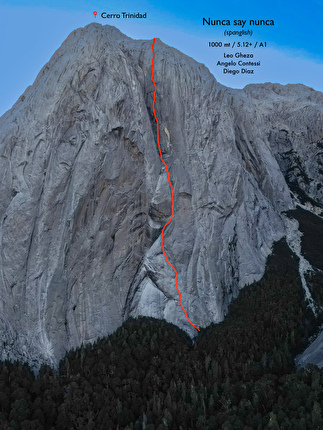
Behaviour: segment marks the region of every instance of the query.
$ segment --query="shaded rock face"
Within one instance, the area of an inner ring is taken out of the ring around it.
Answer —
[[[321,368],[323,368],[323,332],[321,331],[318,335],[303,352],[303,353],[297,356],[295,360],[296,366],[300,368],[305,366],[310,363],[316,365]],[[322,326],[321,329],[322,331]]]
[[[151,79],[152,41],[134,41],[113,27],[91,24],[72,33],[40,72],[35,82],[0,120],[0,253],[1,358],[23,358],[36,366],[43,362],[56,364],[66,350],[110,333],[130,316],[144,315],[167,319],[194,336],[197,332],[187,321],[180,305],[173,272],[166,263],[161,248],[161,230],[171,214],[171,197],[165,171],[160,161],[156,143],[156,125],[152,115],[153,87]],[[243,286],[262,277],[273,242],[286,235],[286,220],[283,212],[294,208],[300,197],[318,212],[322,206],[323,152],[322,94],[301,85],[258,84],[235,90],[220,85],[204,66],[157,39],[155,45],[154,78],[157,85],[156,110],[160,125],[160,142],[174,189],[175,215],[165,234],[165,246],[170,262],[177,268],[184,306],[191,320],[200,328],[223,319],[229,303]]]

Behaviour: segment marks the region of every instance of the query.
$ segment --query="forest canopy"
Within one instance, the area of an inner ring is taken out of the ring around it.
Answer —
[[[280,429],[302,430],[323,428],[323,371],[311,365],[301,370],[295,370],[294,356],[304,348],[318,323],[306,304],[298,273],[298,262],[284,241],[279,241],[269,259],[266,272],[262,280],[244,288],[230,307],[228,315],[223,322],[203,329],[194,342],[179,328],[164,321],[146,317],[128,320],[110,336],[68,352],[61,361],[58,370],[43,365],[36,376],[26,364],[5,362],[0,363],[0,428],[4,430],[77,429],[93,430],[100,429],[144,429],[148,430],[177,429],[208,429],[243,430]]]

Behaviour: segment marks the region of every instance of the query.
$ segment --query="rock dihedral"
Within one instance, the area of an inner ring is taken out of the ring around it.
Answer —
[[[193,336],[197,332],[188,322],[180,306],[173,272],[166,263],[162,252],[160,234],[171,213],[171,196],[165,170],[161,164],[156,144],[156,126],[152,111],[153,89],[151,78],[152,41],[132,40],[113,27],[91,24],[72,33],[43,68],[34,82],[0,120],[0,228],[1,358],[25,359],[36,366],[43,361],[56,364],[66,350],[110,333],[130,316],[144,315],[162,318],[179,326]],[[179,272],[179,288],[183,296],[183,304],[191,320],[200,328],[223,319],[229,303],[243,286],[262,277],[273,242],[286,235],[286,221],[283,211],[294,208],[299,198],[307,199],[312,208],[323,205],[322,173],[323,153],[323,94],[301,85],[258,84],[235,90],[220,85],[207,68],[157,39],[155,45],[154,76],[157,86],[156,112],[159,120],[161,146],[174,188],[175,215],[165,234],[165,246],[169,259]]]

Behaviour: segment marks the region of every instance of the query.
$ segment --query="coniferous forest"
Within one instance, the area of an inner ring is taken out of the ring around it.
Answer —
[[[230,306],[228,315],[222,323],[214,324],[202,330],[194,341],[174,325],[156,319],[143,317],[127,320],[113,335],[69,352],[61,361],[58,370],[43,365],[36,376],[26,364],[5,362],[0,363],[0,430],[81,429],[144,429],[148,430],[177,429],[214,429],[235,430],[288,429],[292,430],[323,429],[323,371],[312,364],[301,370],[295,369],[294,358],[306,345],[320,323],[305,302],[303,290],[299,279],[297,257],[290,252],[283,239],[275,245],[273,254],[269,257],[265,274],[262,280],[244,288]]]

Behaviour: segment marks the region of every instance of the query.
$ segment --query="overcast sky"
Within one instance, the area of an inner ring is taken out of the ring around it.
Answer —
[[[240,89],[247,84],[260,82],[301,83],[323,92],[323,53],[322,46],[323,0],[293,1],[264,1],[260,4],[254,0],[245,2],[230,0],[218,4],[214,1],[168,1],[113,1],[59,0],[9,1],[0,1],[0,56],[2,63],[0,70],[0,115],[10,108],[24,91],[28,85],[32,84],[38,73],[54,52],[73,29],[95,22],[113,25],[129,36],[138,39],[151,39],[156,37],[206,65],[220,83]],[[254,60],[261,60],[261,67],[254,67],[255,74],[234,75],[223,74],[223,67],[216,66],[217,61],[224,61],[224,53],[235,53],[237,49],[211,48],[207,46],[210,41],[226,43],[241,42],[266,42],[267,48],[241,48],[238,52],[254,54]],[[202,26],[203,17],[224,20],[247,20],[244,30],[253,29],[253,36],[223,36],[224,30],[241,30],[240,26]],[[147,19],[104,19],[100,16],[102,12],[112,13],[135,12],[147,13]],[[275,26],[248,26],[249,19],[259,19],[274,20]],[[95,9],[98,13],[97,18],[92,14]]]

